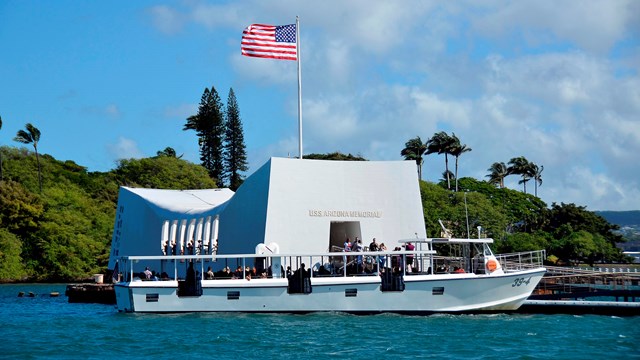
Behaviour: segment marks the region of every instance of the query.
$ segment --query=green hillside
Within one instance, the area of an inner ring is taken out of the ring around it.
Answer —
[[[121,160],[115,169],[106,173],[90,172],[72,161],[59,161],[46,154],[40,156],[42,176],[42,193],[39,189],[37,164],[35,154],[25,149],[4,146],[0,148],[2,155],[2,179],[0,183],[0,281],[28,280],[33,281],[67,281],[85,278],[105,271],[108,260],[119,185],[144,187],[183,189],[208,188],[215,187],[215,182],[209,178],[204,168],[170,156],[161,156],[138,160]]]

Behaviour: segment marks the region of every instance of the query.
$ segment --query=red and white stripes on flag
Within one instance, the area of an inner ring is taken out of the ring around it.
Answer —
[[[296,24],[273,26],[275,25],[253,24],[244,29],[241,44],[241,49],[242,55],[254,57],[270,58],[284,60],[297,60]]]

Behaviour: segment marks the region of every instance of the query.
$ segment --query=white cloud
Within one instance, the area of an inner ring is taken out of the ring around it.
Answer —
[[[107,144],[107,150],[108,152],[114,160],[123,159],[136,158],[140,158],[144,156],[142,152],[138,148],[137,143],[133,140],[123,137],[119,137],[118,141],[114,144]]]
[[[514,130],[517,118],[508,119],[504,114],[504,106],[495,118],[499,121],[510,138],[522,147],[539,156],[542,160],[565,168],[577,164],[586,167],[597,166],[619,179],[631,184],[640,176],[640,167],[629,166],[640,149],[640,127],[638,91],[627,84],[638,84],[638,76],[617,77],[611,62],[581,53],[573,53],[553,54],[525,57],[509,60],[489,61],[495,75],[487,79],[487,92],[499,92],[503,103],[510,101],[524,103],[534,110],[531,117],[525,119],[528,129],[518,135]],[[562,176],[559,172],[552,175]]]
[[[148,9],[148,13],[151,19],[153,26],[160,31],[166,34],[173,34],[181,31],[186,20],[184,15],[175,9],[165,5],[156,5],[158,6],[153,6]]]
[[[107,114],[112,117],[117,118],[121,117],[121,113],[117,105],[113,104],[109,104],[105,109],[106,114]]]
[[[638,2],[630,0],[611,1],[607,0],[591,1],[586,2],[577,0],[546,2],[548,1],[525,1],[519,0],[507,2],[501,1],[483,3],[480,16],[471,17],[475,29],[488,36],[501,38],[520,34],[531,45],[537,46],[556,41],[569,41],[584,49],[601,53],[608,51],[614,44],[625,36],[625,30],[640,20]]]
[[[81,108],[80,112],[87,115],[103,117],[107,117],[113,119],[118,119],[122,117],[122,113],[119,108],[116,104],[109,104],[105,106],[86,106]]]
[[[578,205],[584,205],[588,203],[590,210],[609,210],[613,208],[617,210],[637,210],[640,196],[637,186],[630,186],[627,184],[602,173],[594,173],[590,168],[579,166],[569,168],[564,178],[559,178],[561,183],[554,183],[551,196],[557,203],[563,202],[567,203],[572,202]]]
[[[467,128],[471,125],[470,120],[470,104],[465,100],[448,100],[440,99],[438,95],[433,93],[427,93],[420,91],[413,91],[411,95],[416,105],[418,112],[425,114],[426,120],[441,123],[446,123],[455,128]]]
[[[353,108],[351,108],[352,103],[339,99],[320,99],[304,101],[304,114],[307,121],[305,122],[309,127],[312,134],[312,138],[322,141],[324,143],[337,144],[349,139],[353,138],[358,130],[358,117]]]
[[[345,3],[341,1],[325,2],[325,11],[333,12],[332,21],[334,25],[330,27],[329,36],[345,38],[344,34],[348,34],[347,38],[352,42],[352,46],[361,48],[363,51],[378,54],[383,54],[396,47],[399,42],[398,39],[410,36],[414,26],[419,20],[431,7],[429,3],[416,1],[405,3],[401,6],[391,2],[374,2],[361,0]],[[320,15],[328,15],[322,11]],[[326,16],[321,17],[326,21]]]
[[[461,157],[461,175],[483,179],[487,168],[494,162],[522,155],[545,168],[541,195],[546,202],[572,202],[595,209],[637,208],[640,203],[640,167],[635,165],[640,148],[640,55],[636,45],[640,19],[640,1],[574,1],[546,2],[530,1],[404,2],[402,6],[385,2],[357,1],[331,1],[307,3],[288,0],[267,3],[254,1],[224,5],[206,5],[196,2],[159,14],[177,22],[185,19],[210,30],[229,26],[239,30],[250,22],[293,23],[293,14],[300,14],[302,30],[305,152],[352,152],[376,160],[396,160],[405,142],[418,134],[425,141],[436,131],[455,132],[473,151]],[[297,83],[295,62],[259,61],[241,56],[236,52],[228,57],[237,78],[273,88],[274,84],[283,89]],[[250,161],[258,166],[257,157],[297,155],[297,130],[292,127],[266,149],[250,150]],[[444,169],[441,157],[429,156],[425,174],[431,180],[437,180]],[[287,91],[281,106],[294,109],[296,92]],[[516,178],[512,187],[520,189]]]
[[[198,111],[198,105],[194,104],[179,104],[181,105],[170,106],[166,107],[163,112],[164,116],[170,118],[177,118],[183,120],[187,118],[192,115],[196,114]]]
[[[203,25],[209,29],[213,29],[219,26],[242,23],[246,18],[244,15],[247,9],[241,4],[219,5],[214,5],[201,3],[197,3],[195,7],[192,8],[190,16],[196,23]]]
[[[351,75],[354,71],[351,59],[352,54],[350,48],[340,40],[331,40],[326,46],[326,51],[317,54],[320,58],[312,59],[312,66],[321,69],[325,67],[326,71],[322,71],[311,75],[315,78],[314,81],[319,81],[318,77],[333,79],[326,86],[335,89],[350,85],[352,79]]]
[[[275,143],[259,148],[253,148],[248,150],[248,161],[251,167],[249,171],[252,172],[256,170],[272,157],[282,157],[297,158],[299,154],[299,145],[297,136],[288,136],[282,138]],[[304,150],[305,155],[309,153],[309,151]]]
[[[236,53],[230,56],[231,65],[238,74],[240,76],[247,79],[265,84],[270,84],[289,85],[297,83],[297,66],[295,61],[282,61],[267,59],[258,59],[246,57]]]
[[[492,56],[487,59],[491,71],[486,78],[486,88],[488,92],[511,93],[534,97],[560,106],[584,103],[597,100],[593,98],[595,90],[601,89],[604,81],[603,77],[607,75],[607,64],[583,53],[572,52],[568,53],[554,53],[531,56],[525,56],[513,59],[504,59],[499,56]]]

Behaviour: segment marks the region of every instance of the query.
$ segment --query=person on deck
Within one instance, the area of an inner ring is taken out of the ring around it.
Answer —
[[[357,273],[361,273],[364,271],[363,256],[364,255],[357,255],[356,261],[357,267]],[[354,251],[357,252],[361,252],[363,251],[363,247],[362,242],[360,239],[356,238],[356,240],[354,243]]]
[[[373,239],[369,246],[369,251],[378,251],[378,245],[376,241],[376,238],[373,238]]]
[[[386,255],[381,255],[383,256],[379,256],[379,261],[380,267],[384,268],[384,267],[386,263]],[[385,244],[383,243],[381,243],[378,248],[378,251],[385,252],[388,250]]]
[[[406,255],[407,268],[407,272],[411,272],[413,269],[414,255],[410,254],[412,255]],[[410,242],[408,242],[405,247],[406,250],[409,251],[413,251],[415,250],[415,246]]]
[[[144,273],[146,280],[150,280],[153,274],[150,270],[149,267],[146,267]]]
[[[350,238],[347,238],[344,244],[344,251],[346,252],[350,252],[352,247],[352,242],[351,244]]]

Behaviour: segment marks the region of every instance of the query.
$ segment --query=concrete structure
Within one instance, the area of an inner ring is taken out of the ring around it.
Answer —
[[[374,237],[380,242],[397,245],[399,240],[418,237],[426,238],[423,212],[415,163],[410,161],[370,162],[328,161],[273,158],[245,181],[220,215],[219,254],[252,253],[258,243],[277,243],[281,253],[319,253],[329,251],[331,246],[342,247],[346,238],[350,237],[352,241],[358,236],[366,246]]]
[[[171,251],[170,246],[173,241],[175,249],[186,248],[189,238],[204,241],[207,246],[213,246],[212,228],[217,214],[224,209],[224,205],[233,195],[233,191],[226,189],[196,190],[167,190],[121,187],[119,192],[118,205],[116,212],[109,265],[108,269],[114,269],[116,257],[127,255],[162,255]],[[181,254],[179,249],[176,254]]]
[[[235,194],[227,189],[174,191],[165,190],[121,188],[118,203],[109,268],[113,269],[115,257],[129,255],[154,255],[190,253],[187,246],[190,240],[195,244],[202,240],[201,254],[207,254],[218,238],[217,254],[254,253],[258,244],[277,244],[281,253],[293,254],[329,252],[333,246],[341,248],[346,238],[360,238],[365,246],[375,237],[379,243],[384,241],[391,250],[400,240],[426,238],[423,212],[415,163],[411,161],[367,162],[307,160],[272,158],[248,178]]]

